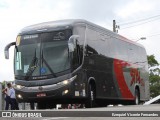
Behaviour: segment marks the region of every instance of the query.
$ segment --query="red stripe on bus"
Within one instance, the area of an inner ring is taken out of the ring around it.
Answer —
[[[115,59],[114,60],[114,71],[116,76],[116,80],[117,80],[120,91],[123,98],[134,98],[134,97],[131,92],[129,88],[128,87],[123,74],[123,67],[125,67],[129,65],[127,62],[122,61]]]

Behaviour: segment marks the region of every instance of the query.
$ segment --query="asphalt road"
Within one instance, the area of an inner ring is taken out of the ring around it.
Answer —
[[[57,109],[52,110],[34,111],[7,111],[9,112],[20,113],[24,113],[27,115],[28,112],[32,113],[36,112],[38,113],[42,113],[41,116],[43,117],[35,118],[27,118],[29,117],[23,118],[19,117],[13,118],[13,115],[12,118],[6,117],[1,117],[0,120],[39,120],[133,120],[137,119],[142,120],[160,120],[160,104],[156,104],[154,105],[149,105],[143,106],[145,105],[126,106],[121,106],[107,107],[101,108],[83,109],[67,109],[55,110]],[[51,116],[52,117],[47,117],[47,116]],[[1,115],[3,111],[1,111]]]

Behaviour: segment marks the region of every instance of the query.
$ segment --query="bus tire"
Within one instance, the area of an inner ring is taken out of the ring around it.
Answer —
[[[89,84],[88,89],[88,97],[85,103],[85,107],[88,108],[96,107],[95,106],[95,101],[96,93],[95,86],[91,84]]]
[[[140,93],[138,89],[135,89],[135,94],[134,105],[139,105],[140,103]]]

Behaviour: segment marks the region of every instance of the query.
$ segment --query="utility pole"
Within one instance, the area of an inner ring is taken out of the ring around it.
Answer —
[[[116,26],[116,22],[117,21],[113,20],[113,32],[118,33],[118,30],[116,30],[121,28],[117,25]]]
[[[117,21],[113,20],[113,32],[116,32],[116,22]]]

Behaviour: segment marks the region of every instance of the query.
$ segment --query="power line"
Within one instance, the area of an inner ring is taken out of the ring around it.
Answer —
[[[150,37],[159,36],[160,34],[159,32],[158,34],[155,34],[148,36],[145,37]]]
[[[123,27],[125,28],[122,27],[121,29],[125,29],[137,26],[141,25],[154,21],[159,20],[160,18],[156,19],[154,19],[149,21],[143,22],[139,24],[131,25],[133,26]]]
[[[135,21],[123,23],[117,23],[122,26],[130,24],[134,24],[138,22],[147,21],[147,20],[159,17],[160,17],[160,15],[155,15],[157,16],[147,17],[149,18],[140,19]],[[159,19],[160,19],[160,18],[159,18]]]

